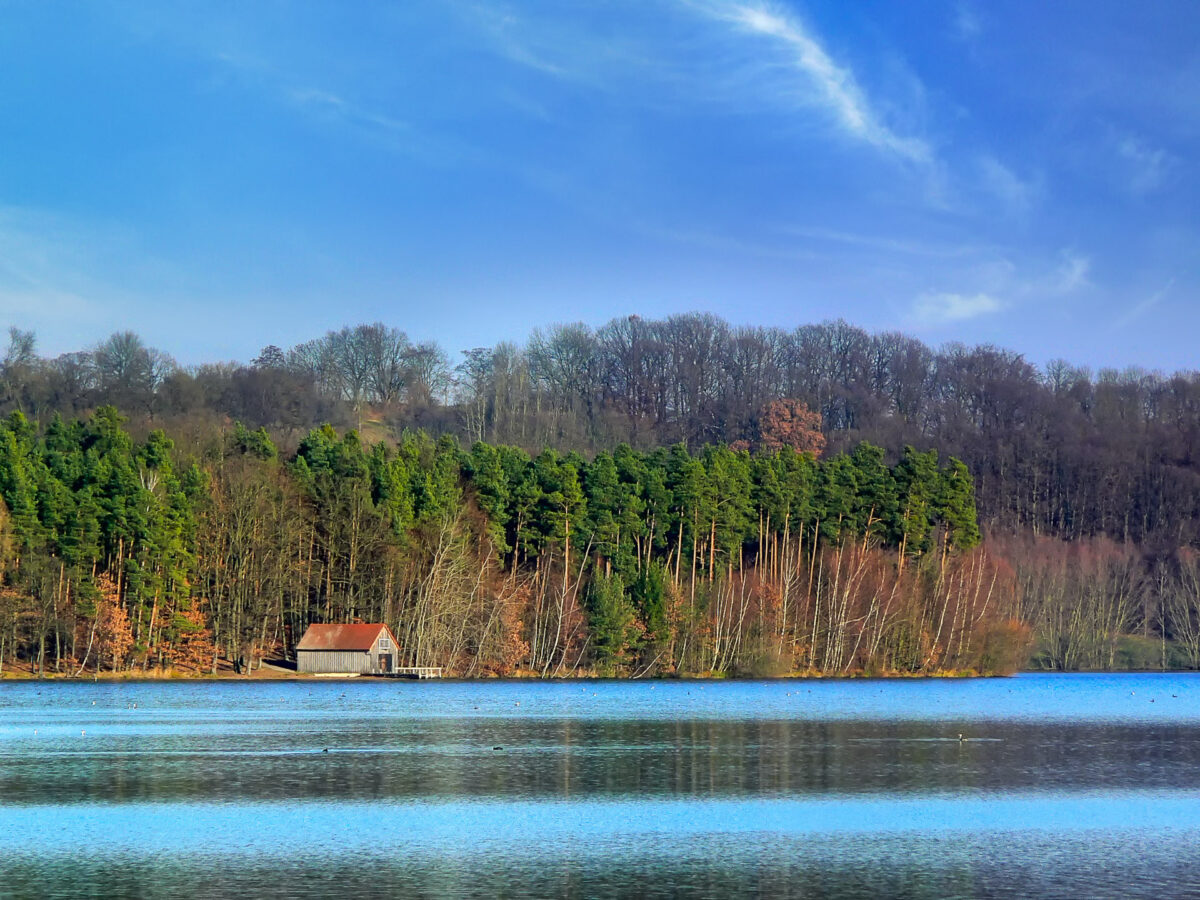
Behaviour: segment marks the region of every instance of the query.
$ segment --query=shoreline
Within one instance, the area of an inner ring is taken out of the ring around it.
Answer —
[[[1105,675],[1187,674],[1197,671],[1189,669],[1118,669],[1063,672],[1041,669],[1031,669],[1005,674],[985,674],[958,672],[870,674],[861,672],[844,674],[794,673],[778,676],[693,675],[663,675],[638,678],[587,674],[545,677],[535,673],[518,673],[502,676],[449,676],[421,681],[468,682],[648,682],[652,683],[676,681],[682,682],[845,681],[977,680],[1011,678],[1022,675],[1086,674]],[[315,675],[303,674],[278,666],[269,665],[250,674],[241,675],[230,672],[204,673],[174,671],[167,673],[140,672],[98,673],[77,676],[60,673],[47,673],[44,677],[25,671],[0,673],[0,684],[36,682],[85,683],[231,682],[381,683],[419,681],[415,678],[367,675]]]
[[[236,674],[231,666],[222,659],[215,672],[192,669],[162,669],[91,672],[77,675],[66,672],[47,672],[40,677],[33,665],[12,666],[11,660],[0,673],[0,683],[29,681],[97,683],[186,681],[190,682],[213,681],[250,682],[265,681],[332,682],[362,681],[373,682],[418,680],[404,676],[390,675],[298,673],[290,660],[263,660],[260,667],[247,674]],[[449,675],[427,680],[466,682],[521,681],[639,681],[650,682],[675,681],[715,682],[728,681],[813,681],[1006,678],[1019,673],[980,673],[968,670],[952,670],[924,673],[879,673],[860,671],[844,673],[825,673],[813,670],[798,671],[777,675],[721,674],[710,673],[645,675],[640,677],[600,675],[591,670],[579,669],[573,674],[545,676],[536,671],[517,669],[506,675],[480,674],[471,676]]]

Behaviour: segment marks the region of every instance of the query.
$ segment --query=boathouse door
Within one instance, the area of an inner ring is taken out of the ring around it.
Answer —
[[[378,658],[379,671],[388,675],[392,672],[392,654],[380,654]]]

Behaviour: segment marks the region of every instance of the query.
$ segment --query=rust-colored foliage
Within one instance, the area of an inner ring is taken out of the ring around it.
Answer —
[[[480,653],[486,671],[501,677],[512,674],[528,655],[530,649],[529,644],[522,636],[525,615],[529,605],[530,591],[527,583],[514,586],[505,582],[497,588],[494,597],[494,627]]]
[[[97,585],[100,595],[97,602],[97,657],[103,663],[109,666],[115,671],[124,665],[134,644],[129,617],[120,599],[115,581],[107,575],[102,575],[97,578]]]
[[[983,632],[979,660],[979,670],[985,673],[1001,675],[1012,675],[1027,663],[1032,639],[1032,630],[1028,625],[1016,619],[1009,619],[992,623]]]
[[[819,412],[811,410],[803,401],[796,399],[782,399],[768,402],[760,412],[758,418],[759,448],[771,453],[788,446],[799,452],[810,453],[818,457],[826,445],[826,439],[822,431],[822,418]]]
[[[211,629],[207,627],[207,618],[199,600],[194,600],[187,609],[177,612],[176,619],[179,635],[167,652],[167,658],[171,664],[198,671],[207,668],[213,660],[215,648],[212,638]]]

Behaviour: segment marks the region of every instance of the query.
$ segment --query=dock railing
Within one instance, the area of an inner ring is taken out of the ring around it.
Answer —
[[[431,666],[414,666],[410,667],[397,667],[391,672],[385,674],[389,674],[399,677],[405,677],[419,679],[431,679],[443,677],[443,668]]]

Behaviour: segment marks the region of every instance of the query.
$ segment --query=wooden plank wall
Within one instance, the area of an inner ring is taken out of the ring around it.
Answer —
[[[374,660],[372,654],[364,651],[297,651],[297,671],[308,673],[349,673],[370,674],[374,669]]]

